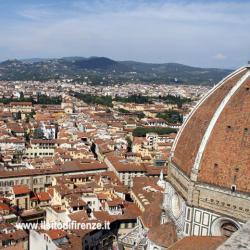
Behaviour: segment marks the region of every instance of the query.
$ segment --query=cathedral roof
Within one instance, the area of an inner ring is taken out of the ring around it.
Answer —
[[[250,67],[244,67],[237,70],[224,79],[217,85],[199,102],[183,125],[178,134],[172,149],[172,163],[188,176],[190,177],[192,172],[198,173],[196,181],[226,188],[231,188],[232,184],[236,186],[238,191],[246,192],[250,192],[250,187],[249,183],[250,177],[250,85]]]

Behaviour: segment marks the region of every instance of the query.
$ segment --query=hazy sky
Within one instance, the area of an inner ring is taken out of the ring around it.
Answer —
[[[134,60],[148,62],[175,62],[204,67],[213,67],[234,68],[245,64],[250,58],[250,0],[239,1],[235,0],[153,0],[80,0],[0,0],[0,61],[8,59],[19,58],[77,56],[104,56],[119,60]]]

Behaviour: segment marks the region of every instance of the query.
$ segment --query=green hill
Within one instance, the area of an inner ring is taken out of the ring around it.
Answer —
[[[214,85],[233,70],[210,68],[200,68],[174,63],[155,64],[151,63],[146,63],[131,61],[117,61],[104,57],[92,57],[88,58],[80,57],[64,57],[59,59],[52,58],[44,59],[37,58],[21,60],[8,60],[0,63],[0,80],[39,80],[44,81],[50,79],[61,79],[70,78],[76,81],[87,81],[92,84],[108,84],[132,82],[137,83],[189,84],[202,85]]]

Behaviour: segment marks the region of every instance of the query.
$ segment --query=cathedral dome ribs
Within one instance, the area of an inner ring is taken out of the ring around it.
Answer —
[[[250,171],[247,169],[250,164],[250,70],[247,66],[237,70],[224,79],[205,96],[194,109],[180,130],[172,149],[171,162],[192,181],[217,186],[235,191],[246,192],[250,192],[250,185],[247,183],[250,178]]]

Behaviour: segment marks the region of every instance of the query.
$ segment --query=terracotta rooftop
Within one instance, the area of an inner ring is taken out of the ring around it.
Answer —
[[[28,235],[24,230],[16,230],[16,231],[9,233],[5,234],[5,233],[0,234],[0,241],[5,241],[3,240],[7,241],[10,240],[14,240],[16,241],[26,239],[27,241]]]
[[[9,210],[11,210],[9,206],[10,205],[8,205],[4,203],[1,203],[0,201],[0,211]]]
[[[61,238],[66,237],[67,233],[65,231],[56,229],[52,229],[48,231],[46,231],[46,232],[51,239],[52,240],[60,239]]]
[[[49,174],[66,173],[82,172],[86,171],[99,170],[107,170],[107,166],[103,163],[102,163],[95,161],[90,162],[86,163],[82,163],[79,161],[73,161],[71,162],[67,162],[64,164],[51,166],[50,168],[38,169],[26,169],[13,171],[9,171],[1,170],[0,173],[0,179],[2,178],[11,177],[32,176]]]
[[[89,219],[87,213],[86,214],[85,210],[81,210],[81,211],[74,212],[68,215],[71,220],[77,222],[77,223],[81,223],[85,222]]]
[[[12,102],[11,101],[10,106],[32,106],[32,102]]]
[[[146,172],[146,170],[143,164],[138,164],[130,162],[124,158],[117,155],[116,156],[114,152],[111,152],[106,154],[107,159],[110,161],[116,170],[116,171],[121,172]]]
[[[168,248],[170,250],[214,250],[224,242],[227,239],[223,237],[201,236],[188,236],[190,237],[186,237],[180,240]]]
[[[38,192],[40,193],[36,193],[37,197],[38,197],[39,201],[47,201],[51,200],[50,194],[47,192]]]
[[[162,247],[167,248],[177,241],[176,227],[173,223],[169,222],[168,223],[162,224],[159,225],[150,229],[148,233],[148,237],[151,241],[157,245]]]
[[[28,194],[30,193],[30,190],[27,185],[14,185],[12,188],[13,192],[15,195]]]

